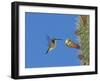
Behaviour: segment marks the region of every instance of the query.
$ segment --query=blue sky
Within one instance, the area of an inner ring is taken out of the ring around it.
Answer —
[[[48,67],[54,67],[71,66],[79,66],[80,64],[80,62],[77,56],[79,50],[77,49],[72,48],[68,48],[68,47],[64,45],[65,40],[68,38],[72,39],[73,41],[78,42],[77,40],[77,36],[74,33],[76,29],[76,24],[78,16],[78,15],[61,14],[56,14],[42,13],[38,13],[26,12],[25,15],[25,67],[27,68],[31,68]],[[45,54],[48,48],[48,41],[46,37],[47,35],[51,37],[51,38],[54,37],[64,39],[62,40],[58,40],[57,43],[57,47],[53,50],[47,54]]]

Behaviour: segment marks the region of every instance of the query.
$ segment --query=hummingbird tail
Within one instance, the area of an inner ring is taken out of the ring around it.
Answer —
[[[49,50],[50,49],[48,49],[45,54],[48,54]]]

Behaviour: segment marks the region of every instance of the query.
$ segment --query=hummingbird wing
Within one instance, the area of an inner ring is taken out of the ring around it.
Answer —
[[[51,40],[50,36],[47,35],[46,37],[48,45],[49,47],[49,45],[51,41]]]
[[[48,47],[48,48],[45,54],[47,54],[50,50],[50,46],[51,40],[50,36],[46,35],[47,42],[48,44],[47,43]]]

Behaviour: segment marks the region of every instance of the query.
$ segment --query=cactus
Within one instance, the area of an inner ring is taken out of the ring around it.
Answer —
[[[80,65],[89,65],[89,59],[90,61],[89,54],[89,16],[84,15],[80,15],[78,20],[77,29],[75,33],[77,36],[79,41],[80,47],[79,56],[78,54],[80,61]]]

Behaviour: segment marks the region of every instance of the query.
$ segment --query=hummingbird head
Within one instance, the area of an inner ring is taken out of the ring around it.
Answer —
[[[53,41],[51,42],[55,44],[56,40],[54,39],[50,40]]]

